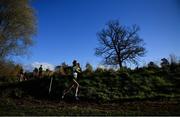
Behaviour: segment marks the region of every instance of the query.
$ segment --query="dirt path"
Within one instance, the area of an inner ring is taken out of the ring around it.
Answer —
[[[130,101],[132,102],[124,101],[116,103],[100,103],[84,101],[80,100],[81,101],[70,101],[44,100],[40,100],[32,98],[16,99],[11,99],[5,100],[4,101],[0,99],[1,102],[4,102],[0,104],[0,115],[7,115],[5,116],[12,115],[17,115],[15,116],[22,115],[56,115],[107,115],[157,115],[180,115],[180,110],[179,112],[180,104],[178,101]]]
[[[15,99],[14,101],[16,106],[21,108],[25,108],[28,106],[29,108],[42,109],[57,110],[56,112],[65,111],[70,111],[74,114],[72,115],[76,115],[76,110],[78,115],[79,114],[86,115],[87,112],[88,116],[90,111],[96,115],[96,113],[102,115],[127,115],[180,115],[180,110],[179,112],[180,104],[180,103],[176,101],[139,101],[129,102],[109,103],[99,103],[83,101],[70,101],[72,102],[66,101],[51,101],[47,100],[27,99],[22,99],[24,100],[19,99]],[[56,114],[54,115],[58,115],[60,114]]]

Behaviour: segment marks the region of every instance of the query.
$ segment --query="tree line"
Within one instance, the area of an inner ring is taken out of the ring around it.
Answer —
[[[146,66],[138,67],[134,69],[129,69],[131,68],[124,67],[120,69],[116,69],[110,68],[111,69],[103,68],[99,68],[93,69],[93,66],[88,63],[85,68],[81,73],[78,79],[80,85],[79,92],[80,99],[84,100],[105,101],[119,101],[122,99],[169,99],[167,100],[174,99],[178,99],[180,96],[180,92],[179,88],[180,84],[180,61],[177,59],[173,59],[176,57],[170,56],[173,57],[169,59],[163,58],[161,60],[160,66],[153,62],[149,62]],[[52,73],[50,78],[45,70],[42,78],[37,77],[33,77],[33,72],[26,73],[30,79],[20,82],[19,83],[18,78],[16,75],[10,77],[0,76],[0,84],[2,84],[1,89],[4,83],[9,83],[13,84],[17,86],[10,91],[6,92],[8,90],[2,90],[0,95],[12,95],[18,97],[28,96],[29,95],[40,99],[44,98],[48,98],[59,99],[64,89],[67,88],[70,81],[69,79],[71,76],[71,71],[70,67],[67,67],[64,63],[58,67]],[[53,79],[51,93],[49,94],[48,92],[50,80],[52,77]],[[68,96],[67,94],[67,99],[72,97],[73,90]],[[14,66],[14,70],[17,70],[17,66]],[[8,84],[8,88],[12,87]],[[11,71],[7,70],[9,72]]]

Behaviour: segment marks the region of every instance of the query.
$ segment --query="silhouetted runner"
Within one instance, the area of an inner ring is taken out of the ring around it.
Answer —
[[[39,70],[39,78],[42,78],[42,74],[43,70],[42,65],[40,65]]]
[[[71,89],[75,86],[76,89],[75,94],[75,99],[78,100],[79,100],[78,96],[78,92],[79,84],[77,81],[78,75],[81,71],[80,65],[78,64],[76,60],[74,60],[73,63],[73,69],[72,67],[73,71],[73,75],[72,73],[73,77],[71,78],[71,82],[72,82],[70,86],[69,84],[69,87],[63,91],[62,99],[64,99],[64,96],[71,91]]]

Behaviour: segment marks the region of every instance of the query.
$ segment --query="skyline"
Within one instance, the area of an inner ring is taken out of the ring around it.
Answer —
[[[37,25],[38,29],[37,34],[34,38],[36,44],[29,49],[32,54],[25,58],[23,57],[16,57],[16,61],[25,64],[42,63],[46,63],[54,65],[58,65],[65,61],[69,66],[73,60],[77,59],[83,67],[88,62],[95,67],[99,65],[102,58],[94,56],[94,48],[96,48],[98,44],[96,33],[105,27],[105,24],[110,20],[119,20],[120,23],[125,26],[131,26],[136,23],[140,28],[139,36],[143,39],[146,44],[145,47],[148,51],[145,57],[141,58],[141,65],[150,61],[160,61],[161,58],[167,58],[171,54],[175,54],[178,58],[180,55],[180,48],[178,44],[180,44],[180,6],[178,0],[133,0],[135,1],[127,0],[75,0],[77,1],[69,0],[55,0],[51,1],[45,0],[41,0],[37,1],[33,1],[32,5],[36,11],[37,21]]]

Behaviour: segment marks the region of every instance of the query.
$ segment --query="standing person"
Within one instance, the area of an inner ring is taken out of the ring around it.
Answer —
[[[33,73],[33,78],[38,78],[38,68],[34,68]]]
[[[24,80],[24,70],[21,68],[19,72],[19,77],[20,75],[19,80],[20,82]]]
[[[77,63],[77,62],[75,59],[73,62],[73,66],[72,71],[73,69],[73,75],[72,73],[73,77],[71,80],[72,80],[71,86],[70,84],[68,88],[64,90],[62,97],[63,100],[64,98],[64,96],[71,91],[71,90],[75,85],[76,90],[75,91],[75,99],[78,100],[79,100],[78,96],[78,92],[79,84],[77,81],[78,75],[81,71],[79,70],[81,69]]]
[[[42,65],[40,65],[39,70],[39,78],[42,78],[42,74],[43,70]]]
[[[46,68],[45,75],[48,79],[50,76],[50,70],[48,69],[47,70]]]

